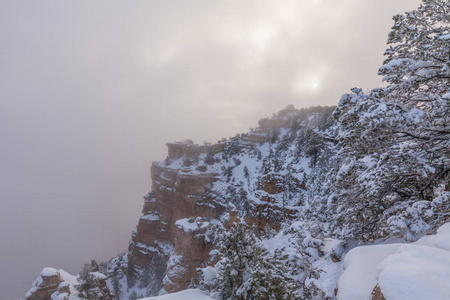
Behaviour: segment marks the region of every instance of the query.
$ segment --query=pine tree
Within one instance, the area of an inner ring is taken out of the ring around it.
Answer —
[[[248,229],[244,224],[237,224],[224,234],[225,235],[221,250],[222,260],[216,264],[217,276],[213,282],[208,282],[202,281],[201,286],[213,292],[217,292],[219,299],[239,299],[243,300],[252,299],[297,299],[299,296],[294,287],[293,279],[286,275],[283,262],[277,257],[271,256],[265,248],[260,240],[252,233]]]
[[[379,72],[389,84],[385,91],[385,101],[393,102],[403,106],[408,113],[402,115],[409,117],[402,120],[406,125],[394,131],[405,140],[413,141],[414,151],[422,152],[431,159],[436,172],[432,179],[435,181],[446,177],[450,171],[450,34],[450,2],[446,0],[423,0],[422,4],[415,10],[401,15],[394,16],[395,23],[388,37],[388,43],[392,46],[384,52],[387,57],[379,71]]]
[[[114,267],[112,275],[112,291],[115,296],[115,298],[113,299],[120,300],[122,293],[120,282],[119,274],[120,264],[120,260],[117,265]]]
[[[415,10],[394,16],[395,23],[388,37],[388,44],[392,46],[384,52],[387,57],[378,73],[384,76],[384,80],[388,82],[387,93],[391,99],[400,103],[415,107],[424,105],[441,97],[449,91],[450,69],[450,3],[446,0],[423,0],[422,4]]]
[[[134,265],[134,264],[130,259],[130,257],[128,257],[127,268],[126,272],[127,278],[127,285],[129,288],[132,287],[136,284],[136,271]]]
[[[94,259],[91,263],[91,265],[85,264],[83,269],[80,273],[77,278],[80,283],[74,287],[79,291],[78,297],[87,299],[88,300],[112,300],[113,296],[110,292],[106,284],[102,284],[101,279],[92,271],[91,266],[98,270],[98,265],[92,263],[96,261]]]
[[[142,289],[146,289],[146,296],[154,296],[158,294],[162,287],[162,282],[164,277],[166,265],[163,256],[158,253],[154,253],[149,263],[143,269],[139,287]]]
[[[429,201],[430,205],[420,205],[430,207],[440,185],[449,182],[450,174],[450,31],[450,2],[441,0],[424,0],[418,9],[394,17],[395,23],[388,37],[390,48],[385,51],[386,58],[379,72],[389,84],[386,88],[373,90],[367,94],[358,89],[354,89],[352,94],[343,95],[334,114],[341,126],[342,158],[341,168],[334,173],[336,186],[335,197],[342,200],[336,207],[336,224],[351,224],[349,230],[359,238],[372,239],[391,232],[397,226],[408,228],[426,228],[427,225],[418,224],[417,217],[405,214],[417,220],[398,219],[408,208],[419,204],[421,200]],[[450,204],[440,205],[440,210],[449,208]]]
[[[91,272],[98,272],[99,270],[99,266],[96,260],[91,260],[90,267]]]

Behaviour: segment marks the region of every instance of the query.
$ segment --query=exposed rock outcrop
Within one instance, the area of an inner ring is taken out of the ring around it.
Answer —
[[[61,276],[59,271],[53,268],[44,268],[38,277],[33,284],[33,286],[26,295],[26,300],[50,300],[52,299],[51,295],[59,290],[60,284],[64,281]],[[66,286],[62,284],[60,292],[70,292]]]
[[[83,280],[82,276],[74,276],[61,269],[59,270],[52,268],[44,268],[33,284],[33,286],[26,295],[26,300],[64,300],[85,298],[103,300],[110,300],[114,299],[114,295],[111,292],[107,284],[107,276],[98,272],[90,272],[86,274],[89,278],[88,280]]]
[[[386,299],[382,293],[380,288],[379,285],[376,285],[371,294],[371,300],[386,300]]]
[[[211,248],[211,244],[206,242],[203,234],[207,226],[202,224],[209,224],[208,220],[217,219],[225,211],[225,207],[206,194],[208,189],[216,179],[217,173],[191,173],[190,167],[182,166],[178,169],[167,167],[162,162],[155,162],[152,166],[153,191],[145,197],[145,202],[142,216],[136,229],[133,234],[129,249],[129,261],[135,266],[142,269],[149,264],[156,255],[164,257],[167,264],[166,275],[164,282],[164,289],[169,292],[174,292],[187,288],[191,280],[196,275],[196,270],[206,259]],[[188,142],[168,144],[169,150],[169,159],[177,159],[181,157],[188,159],[207,151],[208,147],[199,147]],[[181,226],[183,219],[188,227]]]

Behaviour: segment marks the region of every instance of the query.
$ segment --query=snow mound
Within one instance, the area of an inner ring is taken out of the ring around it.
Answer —
[[[432,235],[423,237],[413,244],[420,245],[426,245],[450,251],[450,223],[446,223],[439,228],[436,235]]]
[[[450,299],[450,242],[450,222],[440,227],[436,235],[426,236],[411,244],[387,244],[357,247],[353,249],[346,255],[343,265],[344,273],[339,279],[337,300],[345,300],[370,299],[371,292],[377,284],[385,298],[391,300],[414,300],[425,299],[429,300]]]
[[[338,281],[338,292],[337,299],[342,300],[356,300],[369,299],[370,294],[377,283],[377,268],[380,263],[388,257],[396,252],[403,244],[386,244],[384,245],[360,246],[349,251],[344,260],[343,267],[345,271]]]
[[[45,267],[41,272],[40,275],[44,277],[48,277],[55,276],[59,275],[58,270],[54,268],[49,267]]]
[[[400,248],[396,254],[390,256],[379,265],[378,284],[385,298],[391,300],[417,300],[422,299],[433,300],[450,299],[450,251],[427,246],[409,245],[405,245]]]
[[[197,289],[188,289],[183,291],[166,295],[153,297],[145,298],[140,299],[142,300],[213,300],[213,298],[209,296],[202,291]]]

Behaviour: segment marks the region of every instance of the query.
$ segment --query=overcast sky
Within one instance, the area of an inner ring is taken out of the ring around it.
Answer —
[[[142,197],[151,189],[149,170],[152,160],[163,160],[166,155],[165,142],[192,139],[198,143],[211,142],[243,132],[257,125],[258,120],[293,104],[298,108],[314,105],[335,105],[343,93],[356,86],[366,89],[382,85],[376,69],[381,65],[393,14],[417,8],[419,0],[397,0],[197,1],[36,1],[0,0],[0,299],[16,299],[23,297],[43,267],[50,266],[76,273],[91,259],[103,261],[127,249],[132,230],[137,223],[143,203]]]

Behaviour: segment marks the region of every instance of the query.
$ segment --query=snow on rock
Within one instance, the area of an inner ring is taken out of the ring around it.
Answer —
[[[81,300],[85,298],[79,297],[79,293],[75,287],[80,284],[79,277],[70,274],[61,269],[57,270],[57,269],[47,267],[43,269],[33,284],[33,286],[26,295],[26,300]],[[99,272],[90,272],[97,280],[100,280],[100,289],[104,292],[108,291],[108,296],[110,296],[109,291],[106,285],[106,281],[107,277],[103,274]],[[105,297],[101,299],[110,299]]]
[[[106,280],[107,278],[107,276],[99,272],[90,272],[90,274],[94,276],[96,278],[100,280]]]
[[[144,215],[139,218],[142,220],[155,221],[159,221],[160,219],[159,215],[153,213],[151,214]]]
[[[186,232],[194,231],[208,227],[209,223],[210,222],[205,222],[201,220],[201,218],[186,218],[175,221],[175,225],[179,228],[182,229]]]
[[[140,299],[143,300],[213,300],[213,298],[209,296],[202,291],[197,289],[188,289],[183,291],[175,293],[159,296]]]
[[[26,295],[26,299],[35,300],[43,299],[62,300],[64,299],[77,300],[81,299],[76,295],[78,294],[75,287],[79,283],[76,276],[71,275],[63,270],[62,269],[58,270],[50,267],[45,267],[41,272],[31,288]],[[104,276],[103,274],[98,273],[99,275]]]
[[[397,253],[390,256],[379,265],[378,284],[385,298],[391,300],[418,300],[422,299],[435,300],[450,299],[450,251],[428,246],[416,245],[405,245],[400,247]]]
[[[43,269],[40,274],[41,276],[46,277],[56,276],[59,275],[58,270],[54,268],[48,267],[47,267]]]
[[[395,253],[403,244],[396,244],[374,245],[357,247],[348,252],[344,260],[343,267],[345,271],[338,281],[338,293],[337,298],[340,300],[356,300],[369,299],[370,294],[377,283],[377,268],[380,263],[389,256]]]
[[[46,267],[41,272],[37,278],[34,282],[32,288],[28,291],[26,295],[26,299],[39,299],[43,298],[48,297],[53,294],[57,290],[59,285],[63,280],[60,275],[57,269]]]
[[[439,248],[450,251],[450,223],[446,223],[437,230],[437,234],[435,235],[425,236],[420,239],[416,242],[413,244],[420,245],[426,245]]]
[[[425,299],[429,300],[450,299],[450,242],[450,222],[439,228],[436,235],[426,236],[411,244],[386,244],[357,247],[348,252],[344,260],[343,267],[345,271],[339,280],[337,300],[350,300],[371,299],[371,293],[376,285],[387,300],[413,300]]]

